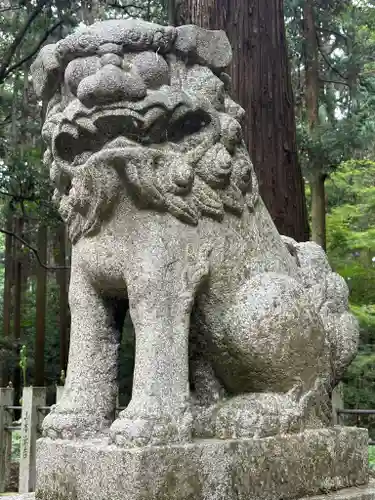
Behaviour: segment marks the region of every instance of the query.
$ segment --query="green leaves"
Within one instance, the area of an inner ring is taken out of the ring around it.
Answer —
[[[303,10],[305,2],[301,0],[286,0],[285,9],[292,74],[292,79],[296,97],[300,156],[305,176],[310,177],[312,170],[330,174],[342,162],[352,157],[369,157],[374,152],[375,122],[375,61],[373,55],[375,51],[375,10],[369,1],[316,0],[314,4],[315,24],[318,41],[319,85],[319,125],[315,127],[313,133],[309,133],[307,121],[305,58],[306,44],[303,21],[304,14]]]
[[[28,364],[28,359],[27,346],[23,344],[20,351],[20,355],[19,366],[21,369],[22,376],[23,382],[23,386],[25,387],[27,383],[26,377]]]
[[[327,230],[328,253],[332,264],[338,272],[346,278],[351,288],[351,300],[356,304],[375,304],[375,264],[373,260],[375,253],[375,162],[364,160],[351,160],[342,164],[326,183],[328,205]]]
[[[328,253],[330,261],[335,270],[343,276],[350,290],[351,309],[358,319],[360,327],[360,349],[359,354],[349,368],[345,380],[345,403],[348,407],[363,408],[374,408],[375,402],[373,387],[375,379],[374,361],[375,329],[375,171],[375,162],[365,159],[357,160],[353,159],[341,164],[326,182],[328,212],[327,217],[327,233]],[[370,428],[370,433],[374,438],[374,420],[368,419],[362,425]]]

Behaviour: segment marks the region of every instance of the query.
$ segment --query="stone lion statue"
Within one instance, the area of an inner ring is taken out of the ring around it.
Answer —
[[[344,280],[332,271],[323,250],[314,243],[298,243],[279,234],[259,195],[256,176],[242,137],[241,124],[245,111],[229,97],[230,78],[223,72],[231,60],[231,49],[225,33],[204,30],[195,26],[167,27],[136,20],[113,20],[93,24],[42,50],[31,68],[36,92],[48,105],[43,137],[48,147],[45,157],[55,188],[55,196],[73,244],[70,290],[71,326],[70,354],[64,396],[43,422],[44,435],[62,439],[85,438],[107,434],[111,442],[128,447],[188,441],[195,437],[228,439],[240,437],[261,437],[330,425],[330,394],[357,351],[358,325],[348,310],[348,291]],[[135,330],[136,348],[131,404],[115,418],[118,344],[126,300]]]

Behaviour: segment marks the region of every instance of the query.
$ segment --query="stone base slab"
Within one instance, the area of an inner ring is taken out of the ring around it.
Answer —
[[[305,498],[300,500],[375,500],[375,482],[370,482],[369,484],[361,487],[355,487],[342,490],[338,492],[331,493],[326,495],[320,495],[318,496]]]
[[[35,500],[35,493],[19,494],[14,493],[16,494],[12,495],[8,495],[8,494],[3,497],[7,499],[8,500]],[[1,497],[1,493],[0,495]]]
[[[333,493],[325,495],[321,495],[313,497],[308,497],[300,500],[375,500],[375,482],[366,486],[349,488]],[[7,496],[8,499],[13,500],[35,500],[35,493],[20,495],[12,496]]]
[[[198,440],[189,444],[159,447],[149,447],[124,449],[108,444],[105,439],[82,442],[39,440],[37,447],[37,483],[36,500],[291,500],[356,486],[368,484],[368,430],[345,427],[337,427],[329,429],[310,430],[300,434],[284,435],[261,439],[215,440]],[[375,497],[358,497],[365,500]]]
[[[313,497],[308,497],[300,500],[375,500],[375,482],[366,486],[349,488],[333,493],[325,495],[321,495]],[[35,493],[18,496],[7,496],[11,500],[35,500]]]

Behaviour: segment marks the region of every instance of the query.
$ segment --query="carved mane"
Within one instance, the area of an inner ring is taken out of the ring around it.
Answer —
[[[196,225],[202,215],[222,221],[226,211],[241,216],[246,206],[252,210],[258,198],[258,187],[254,171],[242,138],[240,121],[244,111],[230,99],[228,92],[229,77],[221,71],[231,61],[220,54],[231,54],[224,32],[211,32],[188,25],[180,28],[164,27],[138,21],[119,21],[116,29],[106,30],[106,23],[97,24],[74,34],[55,45],[46,46],[32,67],[34,84],[39,95],[50,100],[43,135],[48,147],[45,160],[51,167],[51,177],[56,186],[55,197],[60,204],[60,212],[68,226],[73,243],[100,230],[101,222],[109,217],[125,188],[140,209],[152,209],[169,213],[186,223]],[[218,44],[228,45],[219,54],[211,48]]]

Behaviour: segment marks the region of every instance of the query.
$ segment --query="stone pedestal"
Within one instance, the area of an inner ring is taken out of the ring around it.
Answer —
[[[334,427],[336,428],[313,430],[294,435],[282,435],[263,439],[215,440],[198,440],[185,445],[123,449],[108,444],[105,439],[96,441],[74,442],[42,439],[38,443],[36,500],[182,500],[290,500],[368,484],[368,432],[362,429]]]
[[[370,484],[360,487],[354,487],[342,490],[328,494],[321,495],[314,497],[309,497],[300,500],[375,500],[375,483],[371,482]],[[34,494],[28,494],[24,495],[8,496],[7,498],[11,500],[36,500]],[[251,500],[249,497],[245,500]]]
[[[309,497],[301,500],[375,500],[375,483],[371,481],[371,483],[365,486],[359,487],[355,487],[342,490],[325,495],[321,495],[314,497]]]
[[[8,495],[6,496],[7,500],[35,500],[35,494],[33,493],[30,493],[26,494],[20,494]]]

